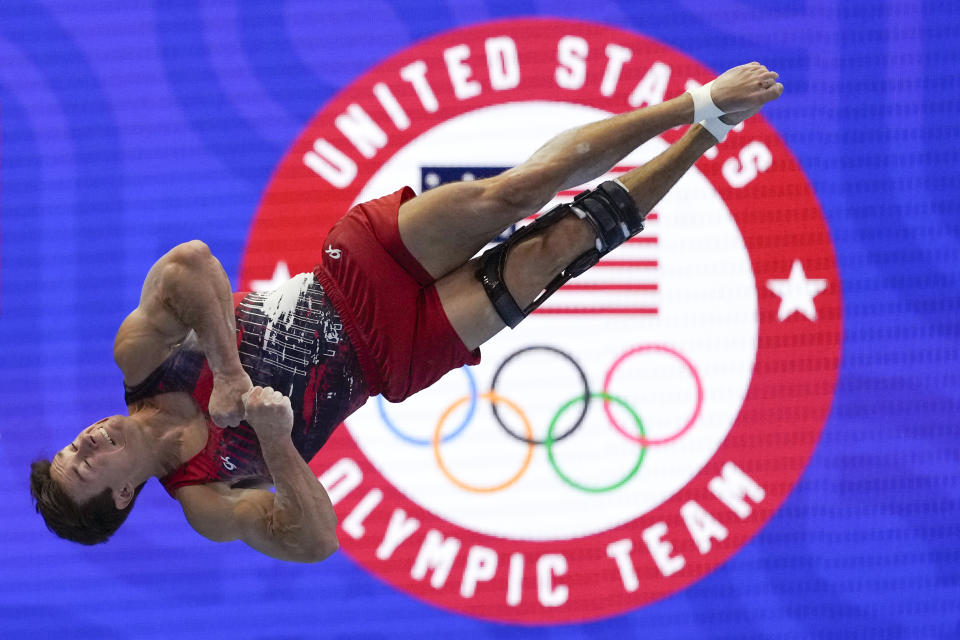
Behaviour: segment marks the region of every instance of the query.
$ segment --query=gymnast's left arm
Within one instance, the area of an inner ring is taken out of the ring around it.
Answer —
[[[204,537],[219,542],[241,540],[258,551],[274,558],[287,561],[311,563],[325,559],[338,548],[336,532],[337,518],[329,498],[324,489],[292,443],[293,412],[288,398],[270,388],[254,387],[244,398],[248,422],[256,431],[264,459],[273,479],[276,492],[254,489],[229,489],[218,483],[181,487],[176,495],[191,526]]]
[[[252,385],[240,362],[236,344],[235,318],[230,283],[221,265],[202,241],[194,240],[177,246],[158,260],[150,270],[144,282],[139,305],[125,320],[118,331],[114,346],[114,357],[123,372],[127,384],[134,385],[146,378],[187,336],[191,329],[195,331],[214,376],[214,387],[209,406],[210,417],[220,426],[235,426],[245,417],[241,397]]]

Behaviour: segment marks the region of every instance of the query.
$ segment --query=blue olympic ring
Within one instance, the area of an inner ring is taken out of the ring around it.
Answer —
[[[469,366],[462,366],[461,370],[466,374],[470,393],[470,401],[468,406],[467,413],[462,422],[456,429],[442,438],[441,442],[445,442],[459,435],[470,423],[474,415],[477,403],[478,395],[476,383]],[[391,420],[386,412],[386,405],[382,395],[377,395],[377,407],[381,418],[391,432],[401,439],[411,444],[422,446],[431,446],[433,441],[429,438],[421,439],[410,436],[402,432]]]

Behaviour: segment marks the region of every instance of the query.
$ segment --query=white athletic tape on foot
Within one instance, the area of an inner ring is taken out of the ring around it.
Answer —
[[[730,130],[734,128],[735,125],[729,125],[716,118],[709,118],[699,123],[715,137],[718,143],[723,142]]]
[[[689,91],[694,103],[694,113],[693,122],[700,122],[710,118],[715,118],[726,113],[713,103],[710,92],[713,81],[712,81],[700,87]]]

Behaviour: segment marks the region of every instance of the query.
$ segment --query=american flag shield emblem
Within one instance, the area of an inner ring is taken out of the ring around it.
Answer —
[[[606,314],[654,316],[658,314],[660,283],[658,277],[658,240],[659,228],[657,211],[652,211],[645,220],[645,231],[630,239],[605,257],[593,268],[567,283],[533,313],[540,314]],[[420,166],[422,192],[451,182],[477,180],[495,176],[510,168],[503,166]],[[507,229],[488,246],[505,241],[518,227],[528,224],[557,205],[571,202],[575,196],[583,190],[592,188],[604,181],[614,179],[635,168],[631,166],[617,166],[600,178],[577,189],[561,191],[542,211]]]

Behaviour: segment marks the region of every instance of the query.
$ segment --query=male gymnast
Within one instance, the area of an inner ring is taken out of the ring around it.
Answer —
[[[514,327],[560,286],[643,229],[644,217],[701,155],[784,90],[776,73],[755,62],[730,69],[712,82],[661,104],[621,114],[560,133],[518,166],[492,178],[445,185],[416,196],[409,187],[353,208],[330,230],[314,273],[298,275],[272,293],[231,293],[228,277],[205,244],[196,240],[175,247],[156,262],[146,276],[138,306],[119,326],[113,355],[123,375],[128,415],[113,415],[86,428],[50,460],[35,461],[31,467],[31,492],[50,531],[85,545],[105,542],[126,518],[146,480],[155,476],[180,504],[191,527],[213,541],[241,540],[262,553],[286,561],[320,562],[337,549],[336,516],[326,492],[307,464],[340,423],[374,394],[398,402],[435,382],[449,370],[480,361],[479,347],[506,326]],[[546,213],[479,257],[473,257],[505,228],[539,211],[556,193],[596,179],[645,142],[671,128],[693,123],[680,139],[653,160]],[[301,354],[296,363],[288,359],[287,352]]]

